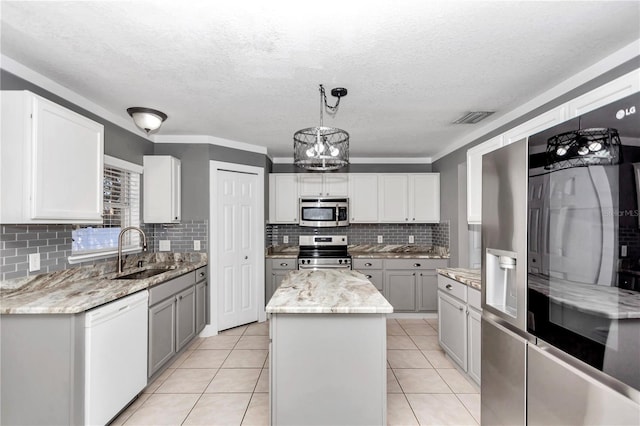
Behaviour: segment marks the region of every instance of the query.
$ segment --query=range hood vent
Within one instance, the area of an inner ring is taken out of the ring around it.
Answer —
[[[452,124],[475,124],[479,122],[492,114],[496,111],[474,111],[466,114],[453,122]]]

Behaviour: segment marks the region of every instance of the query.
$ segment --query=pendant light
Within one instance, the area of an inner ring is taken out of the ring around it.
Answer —
[[[341,97],[347,96],[347,88],[332,88],[331,95],[338,98],[334,106],[328,106],[324,87],[321,83],[319,87],[320,95],[320,126],[298,130],[294,135],[294,164],[305,169],[316,171],[326,171],[335,170],[346,166],[349,162],[349,134],[341,129],[323,126],[323,112],[326,107],[332,113],[337,112]]]
[[[162,124],[168,117],[167,115],[160,111],[153,109],[141,107],[132,107],[127,109],[127,111],[132,118],[137,127],[145,131],[149,136],[149,133],[160,128]]]

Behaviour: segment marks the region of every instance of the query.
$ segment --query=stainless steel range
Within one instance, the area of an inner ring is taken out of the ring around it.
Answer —
[[[300,236],[299,244],[300,244],[299,254],[297,262],[298,269],[310,269],[314,270],[323,269],[352,269],[351,257],[348,253],[347,246],[347,236],[316,236]]]

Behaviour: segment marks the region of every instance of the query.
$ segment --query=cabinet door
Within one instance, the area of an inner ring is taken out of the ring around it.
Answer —
[[[640,91],[640,70],[637,69],[619,78],[601,86],[567,103],[568,107],[568,118],[573,118],[593,110]]]
[[[502,146],[502,135],[482,143],[472,148],[467,151],[467,219],[469,224],[481,224],[482,199],[482,156],[487,153],[494,151]]]
[[[176,295],[176,351],[180,351],[195,335],[195,286],[193,286]]]
[[[167,361],[171,359],[176,352],[175,338],[176,334],[176,309],[175,298],[171,297],[163,302],[149,308],[149,315],[148,370],[148,377],[150,377],[164,365]]]
[[[349,175],[345,173],[328,173],[323,175],[324,177],[324,195],[327,196],[345,197],[348,196],[349,188],[348,184],[349,182]]]
[[[468,336],[468,375],[479,384],[481,379],[481,313],[473,308],[468,308],[467,326]]]
[[[437,311],[438,307],[437,292],[438,287],[437,274],[435,270],[430,270],[428,271],[422,271],[418,273],[418,284],[419,293],[418,311]]]
[[[145,223],[179,223],[181,219],[181,165],[180,160],[170,156],[163,155],[161,156],[143,156],[143,163],[144,167],[143,180],[144,191],[143,196],[143,214]]]
[[[378,175],[374,174],[351,174],[349,178],[349,206],[351,218],[351,223],[374,223],[378,221]]]
[[[405,223],[409,221],[408,200],[408,175],[404,174],[381,174],[379,177],[379,209],[378,213],[380,222]]]
[[[44,99],[33,96],[33,104],[32,131],[34,147],[32,156],[31,209],[31,219],[40,220],[71,220],[76,219],[81,223],[102,223],[103,183],[103,157],[104,129],[102,125]]]
[[[409,208],[410,216],[409,221],[413,223],[438,223],[440,220],[440,176],[437,172],[427,174],[415,174],[409,175]]]
[[[207,293],[207,280],[200,282],[196,284],[195,291],[195,301],[196,305],[195,310],[195,332],[198,333],[205,327],[207,318],[207,300],[208,302]]]
[[[441,346],[449,355],[458,364],[467,372],[467,334],[466,305],[458,300],[438,291],[438,309],[439,331],[439,342]]]
[[[172,223],[179,223],[181,219],[181,164],[180,160],[172,157],[171,160],[171,174],[172,178],[171,185],[171,213],[170,218]]]
[[[364,274],[367,279],[381,292],[383,291],[383,271],[381,270],[364,270],[360,273]]]
[[[503,145],[508,145],[517,141],[554,126],[566,120],[567,118],[567,106],[559,106],[536,117],[510,130],[503,134]]]
[[[270,223],[298,223],[298,177],[294,174],[272,174],[269,176],[270,184],[269,204],[270,212],[269,219]]]
[[[416,311],[416,273],[412,271],[398,270],[392,271],[385,271],[384,278],[384,282],[386,297],[389,302],[394,308],[394,312],[401,311]]]
[[[324,182],[323,175],[319,173],[310,173],[306,174],[302,174],[298,177],[299,181],[299,196],[307,196],[316,197],[325,195],[324,190]]]

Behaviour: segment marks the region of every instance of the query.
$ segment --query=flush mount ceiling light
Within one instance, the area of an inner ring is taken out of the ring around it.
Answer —
[[[452,124],[475,124],[493,114],[496,111],[474,111],[466,114],[453,122]]]
[[[163,122],[167,119],[167,115],[157,110],[141,107],[132,107],[127,109],[127,111],[132,118],[137,127],[145,131],[149,136],[149,133],[160,128]]]
[[[548,139],[546,152],[547,162],[545,169],[550,170],[557,170],[574,167],[583,167],[593,165],[615,165],[621,162],[622,153],[620,149],[621,143],[618,131],[612,128],[587,128],[558,134]]]
[[[335,170],[345,166],[349,163],[349,135],[345,130],[323,126],[323,112],[326,107],[333,115],[337,111],[341,97],[347,96],[347,88],[336,88],[331,90],[331,95],[338,98],[334,106],[328,105],[324,87],[321,83],[319,87],[320,95],[320,126],[298,130],[294,135],[294,164],[305,169],[316,171],[324,171]]]

